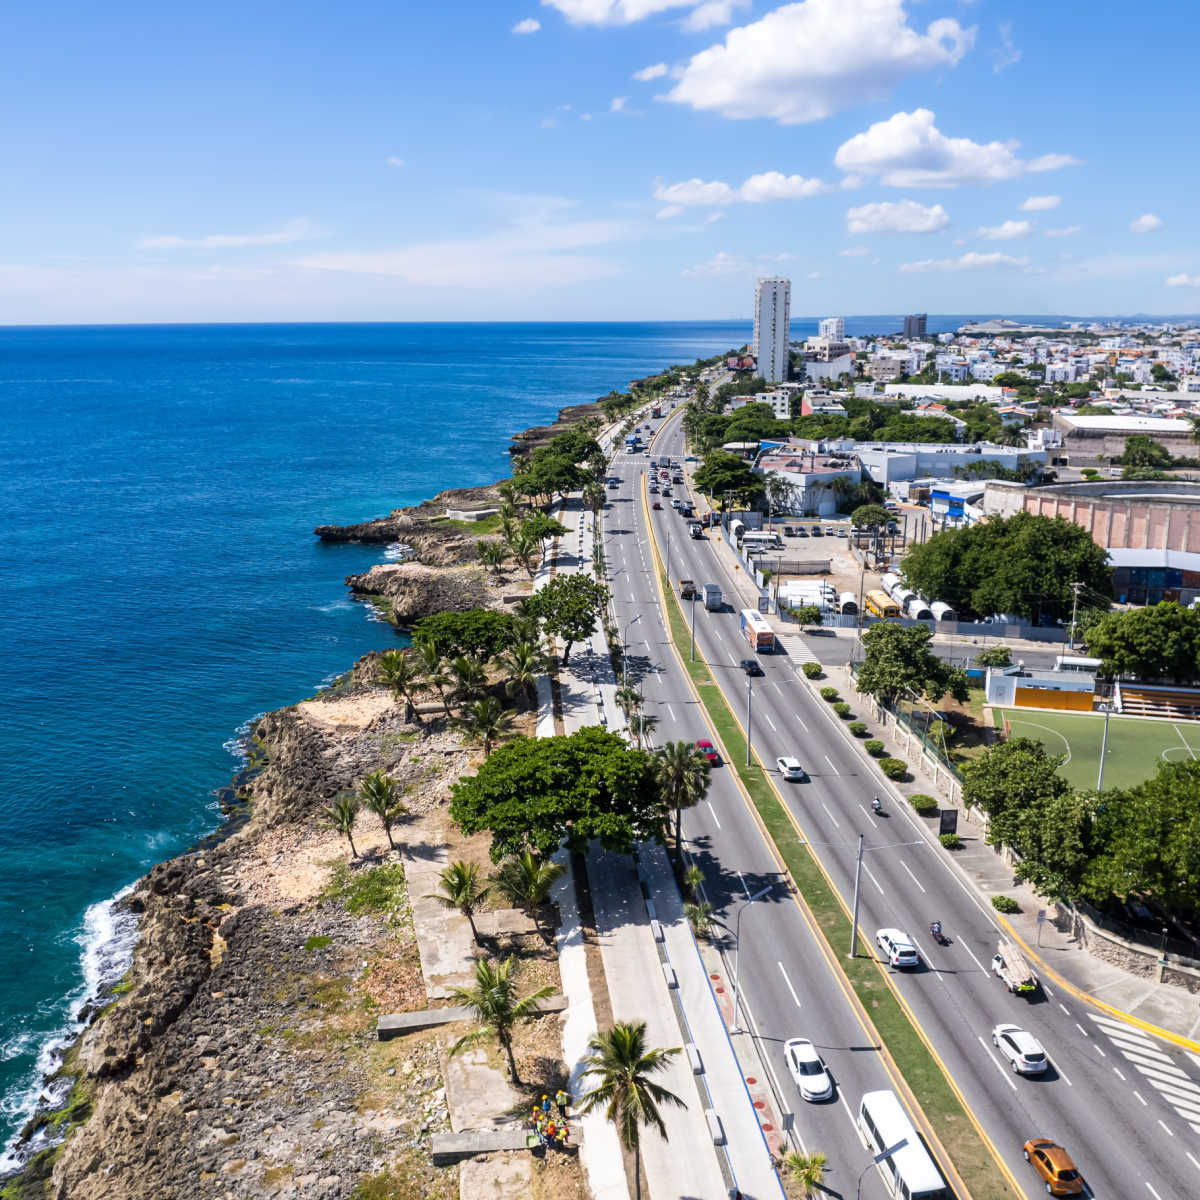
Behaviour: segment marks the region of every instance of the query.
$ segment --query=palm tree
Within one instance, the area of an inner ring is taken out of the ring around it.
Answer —
[[[583,504],[592,511],[594,517],[598,517],[606,502],[606,493],[604,487],[597,482],[591,482],[584,487],[581,496]]]
[[[527,532],[517,529],[507,542],[512,555],[523,566],[531,580],[535,574],[532,565],[535,555],[541,550],[541,544]]]
[[[636,687],[624,682],[615,692],[615,699],[626,719],[628,725],[633,714],[639,710],[643,702],[643,697]]]
[[[359,784],[358,799],[365,808],[380,818],[391,849],[396,849],[392,836],[392,828],[397,819],[408,811],[400,799],[401,789],[397,781],[387,775],[380,769],[365,775]]]
[[[450,708],[445,689],[450,680],[444,671],[442,657],[435,645],[429,641],[416,643],[423,671],[423,682],[427,688],[431,688],[436,691],[443,705],[446,715],[450,716]]]
[[[699,889],[703,881],[703,873],[701,869],[693,863],[685,871],[683,877],[683,883],[689,894],[694,898],[699,897]]]
[[[491,891],[490,886],[479,883],[479,868],[477,864],[459,860],[450,864],[439,874],[439,892],[428,894],[426,898],[435,900],[445,908],[456,910],[466,917],[472,931],[473,940],[478,944],[479,936],[473,917]]]
[[[704,799],[709,786],[711,770],[709,762],[692,743],[683,740],[667,743],[655,753],[655,764],[659,793],[665,807],[675,811],[675,840],[677,855],[681,848],[681,818],[683,809],[692,807]]]
[[[524,909],[533,921],[540,935],[545,936],[538,918],[538,909],[545,902],[554,883],[561,877],[565,870],[560,864],[539,859],[528,849],[519,855],[510,857],[503,862],[493,878],[493,888],[512,903]]]
[[[476,984],[470,988],[454,987],[451,994],[457,1003],[468,1008],[482,1027],[459,1039],[449,1049],[450,1056],[487,1037],[497,1037],[507,1056],[512,1083],[519,1084],[519,1080],[512,1045],[513,1030],[520,1023],[527,1022],[537,1016],[537,1002],[553,994],[553,987],[543,987],[523,997],[517,998],[511,976],[515,966],[515,959],[511,957],[497,963],[482,959],[476,961]]]
[[[325,809],[325,822],[348,839],[353,859],[358,857],[352,834],[354,825],[359,811],[359,800],[352,795],[341,795],[336,798],[333,804]]]
[[[499,580],[502,576],[503,563],[507,560],[508,554],[503,544],[498,541],[481,539],[476,542],[476,547],[481,563],[493,572],[494,577]]]
[[[804,1153],[793,1151],[784,1156],[784,1165],[791,1175],[793,1181],[803,1189],[805,1197],[812,1197],[815,1191],[821,1188],[827,1156],[823,1153],[817,1151]]]
[[[584,1060],[584,1074],[597,1077],[597,1085],[580,1098],[577,1108],[583,1114],[603,1104],[606,1118],[614,1123],[623,1146],[634,1155],[636,1200],[641,1197],[639,1148],[642,1126],[653,1126],[665,1140],[666,1128],[659,1107],[664,1104],[687,1107],[679,1097],[649,1078],[665,1069],[670,1058],[679,1053],[678,1049],[647,1049],[645,1044],[646,1022],[616,1022],[608,1032],[595,1034],[588,1043],[589,1054]]]
[[[645,714],[634,714],[628,721],[630,730],[634,737],[636,746],[640,749],[642,746],[643,738],[648,736],[659,721],[658,717]]]
[[[510,696],[524,691],[532,707],[536,702],[536,681],[543,672],[543,658],[531,641],[521,641],[510,647],[504,656],[503,663],[509,677],[506,683],[506,691]]]
[[[450,673],[455,682],[454,697],[465,705],[483,696],[487,684],[486,672],[483,666],[477,659],[464,655],[459,655],[450,660]]]
[[[690,925],[695,936],[699,938],[707,938],[712,930],[712,905],[706,901],[684,903],[683,912]]]
[[[422,680],[421,665],[410,650],[391,649],[383,653],[378,662],[378,677],[390,688],[397,699],[403,698],[405,702],[405,720],[420,719],[412,699],[412,691],[419,687]]]
[[[494,744],[510,731],[513,719],[512,713],[506,710],[495,697],[486,696],[466,706],[463,716],[456,723],[469,737],[481,743],[486,758],[489,757]]]

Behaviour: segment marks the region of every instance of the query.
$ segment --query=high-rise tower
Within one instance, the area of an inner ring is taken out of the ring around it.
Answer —
[[[754,349],[759,375],[768,383],[785,382],[789,377],[789,359],[790,282],[787,278],[762,278],[757,282],[755,302]]]

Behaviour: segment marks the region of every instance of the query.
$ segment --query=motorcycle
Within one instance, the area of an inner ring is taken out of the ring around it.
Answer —
[[[942,927],[940,922],[932,922],[929,927],[930,935],[937,944],[941,946],[945,946],[949,944],[949,939],[942,933]]]
[[[877,815],[883,815],[883,807],[882,802],[879,797],[875,797],[872,801],[872,806],[873,812]]]

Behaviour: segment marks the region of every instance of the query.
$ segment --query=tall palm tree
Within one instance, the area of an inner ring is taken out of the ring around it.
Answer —
[[[421,686],[423,671],[420,663],[410,650],[391,649],[383,653],[378,662],[378,677],[390,688],[397,699],[403,698],[405,705],[405,720],[419,719],[412,697],[412,692]]]
[[[628,721],[630,730],[634,737],[637,748],[642,748],[643,741],[652,731],[659,721],[659,717],[642,713],[635,713]]]
[[[532,706],[536,703],[536,681],[543,672],[545,660],[531,641],[520,641],[508,649],[503,656],[503,665],[508,675],[505,691],[511,696],[523,691]]]
[[[501,579],[503,564],[507,560],[508,554],[502,542],[493,540],[481,540],[476,541],[477,553],[482,564],[490,570],[496,579]]]
[[[491,749],[501,738],[511,730],[514,715],[504,708],[495,697],[486,696],[466,706],[463,715],[456,723],[471,739],[480,742],[486,758],[490,756]]]
[[[524,568],[531,579],[534,575],[533,562],[536,556],[540,555],[541,543],[527,532],[518,528],[507,542],[511,554]]]
[[[442,704],[448,717],[451,711],[446,692],[446,686],[450,681],[444,669],[442,657],[433,643],[429,641],[417,643],[417,648],[423,672],[423,684],[428,688],[435,690]]]
[[[665,808],[674,810],[676,853],[681,850],[681,824],[682,810],[696,805],[706,796],[710,781],[711,769],[709,762],[692,743],[683,740],[667,743],[655,753],[655,767],[660,796]]]
[[[524,909],[533,921],[540,935],[546,938],[538,917],[538,909],[546,900],[554,884],[566,870],[560,864],[540,859],[526,849],[521,854],[507,858],[493,877],[492,885],[495,890],[512,903]]]
[[[402,790],[396,779],[387,776],[382,770],[377,770],[364,776],[359,785],[358,799],[366,809],[379,817],[384,828],[390,849],[396,849],[392,836],[392,829],[397,819],[408,811],[400,798]]]
[[[479,865],[461,860],[450,864],[439,874],[439,891],[429,894],[426,898],[435,900],[444,908],[456,910],[466,917],[472,932],[473,939],[478,945],[479,937],[474,921],[474,915],[490,893],[490,886],[479,882]]]
[[[683,1100],[650,1078],[666,1068],[671,1057],[679,1053],[679,1049],[648,1049],[645,1044],[646,1022],[616,1022],[608,1032],[595,1034],[588,1043],[589,1054],[584,1060],[584,1074],[597,1078],[597,1084],[580,1098],[577,1108],[583,1114],[603,1104],[606,1118],[615,1124],[622,1145],[633,1154],[635,1170],[635,1188],[637,1200],[641,1198],[640,1161],[638,1153],[643,1126],[653,1126],[665,1140],[666,1129],[660,1110],[661,1105],[686,1107]]]
[[[791,1175],[793,1181],[803,1189],[806,1198],[810,1197],[821,1188],[827,1157],[824,1153],[816,1151],[803,1153],[793,1150],[784,1157],[784,1165]]]
[[[325,820],[328,825],[347,838],[350,846],[352,858],[358,857],[353,837],[353,829],[359,810],[359,800],[352,795],[341,795],[336,798],[333,804],[325,809]]]
[[[453,695],[457,700],[465,705],[482,697],[486,687],[487,680],[485,668],[477,659],[466,655],[458,655],[451,659],[449,666],[450,672],[455,684]]]
[[[553,987],[543,987],[523,997],[517,997],[512,978],[516,959],[510,957],[496,964],[483,958],[476,961],[476,984],[470,988],[454,987],[451,994],[457,1003],[469,1008],[482,1027],[457,1040],[448,1050],[451,1056],[485,1038],[496,1037],[507,1055],[511,1080],[516,1085],[519,1081],[512,1045],[512,1035],[517,1025],[533,1019],[537,1014],[537,1002],[553,994]]]
[[[604,487],[598,482],[591,482],[584,487],[581,496],[583,504],[590,509],[596,518],[602,510],[606,502],[606,493]]]
[[[697,938],[707,938],[712,932],[713,921],[712,912],[712,905],[706,901],[684,903],[683,912]]]

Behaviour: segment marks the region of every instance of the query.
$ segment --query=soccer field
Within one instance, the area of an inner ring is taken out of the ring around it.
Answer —
[[[1128,787],[1154,774],[1160,762],[1200,758],[1200,722],[1163,720],[1115,716],[1110,717],[1104,778],[1105,787]],[[1095,788],[1097,784],[1104,724],[1103,715],[1006,708],[993,709],[994,722],[1001,727],[1006,719],[1010,724],[1010,737],[1025,737],[1041,742],[1048,753],[1068,755],[1059,771],[1077,788]]]

